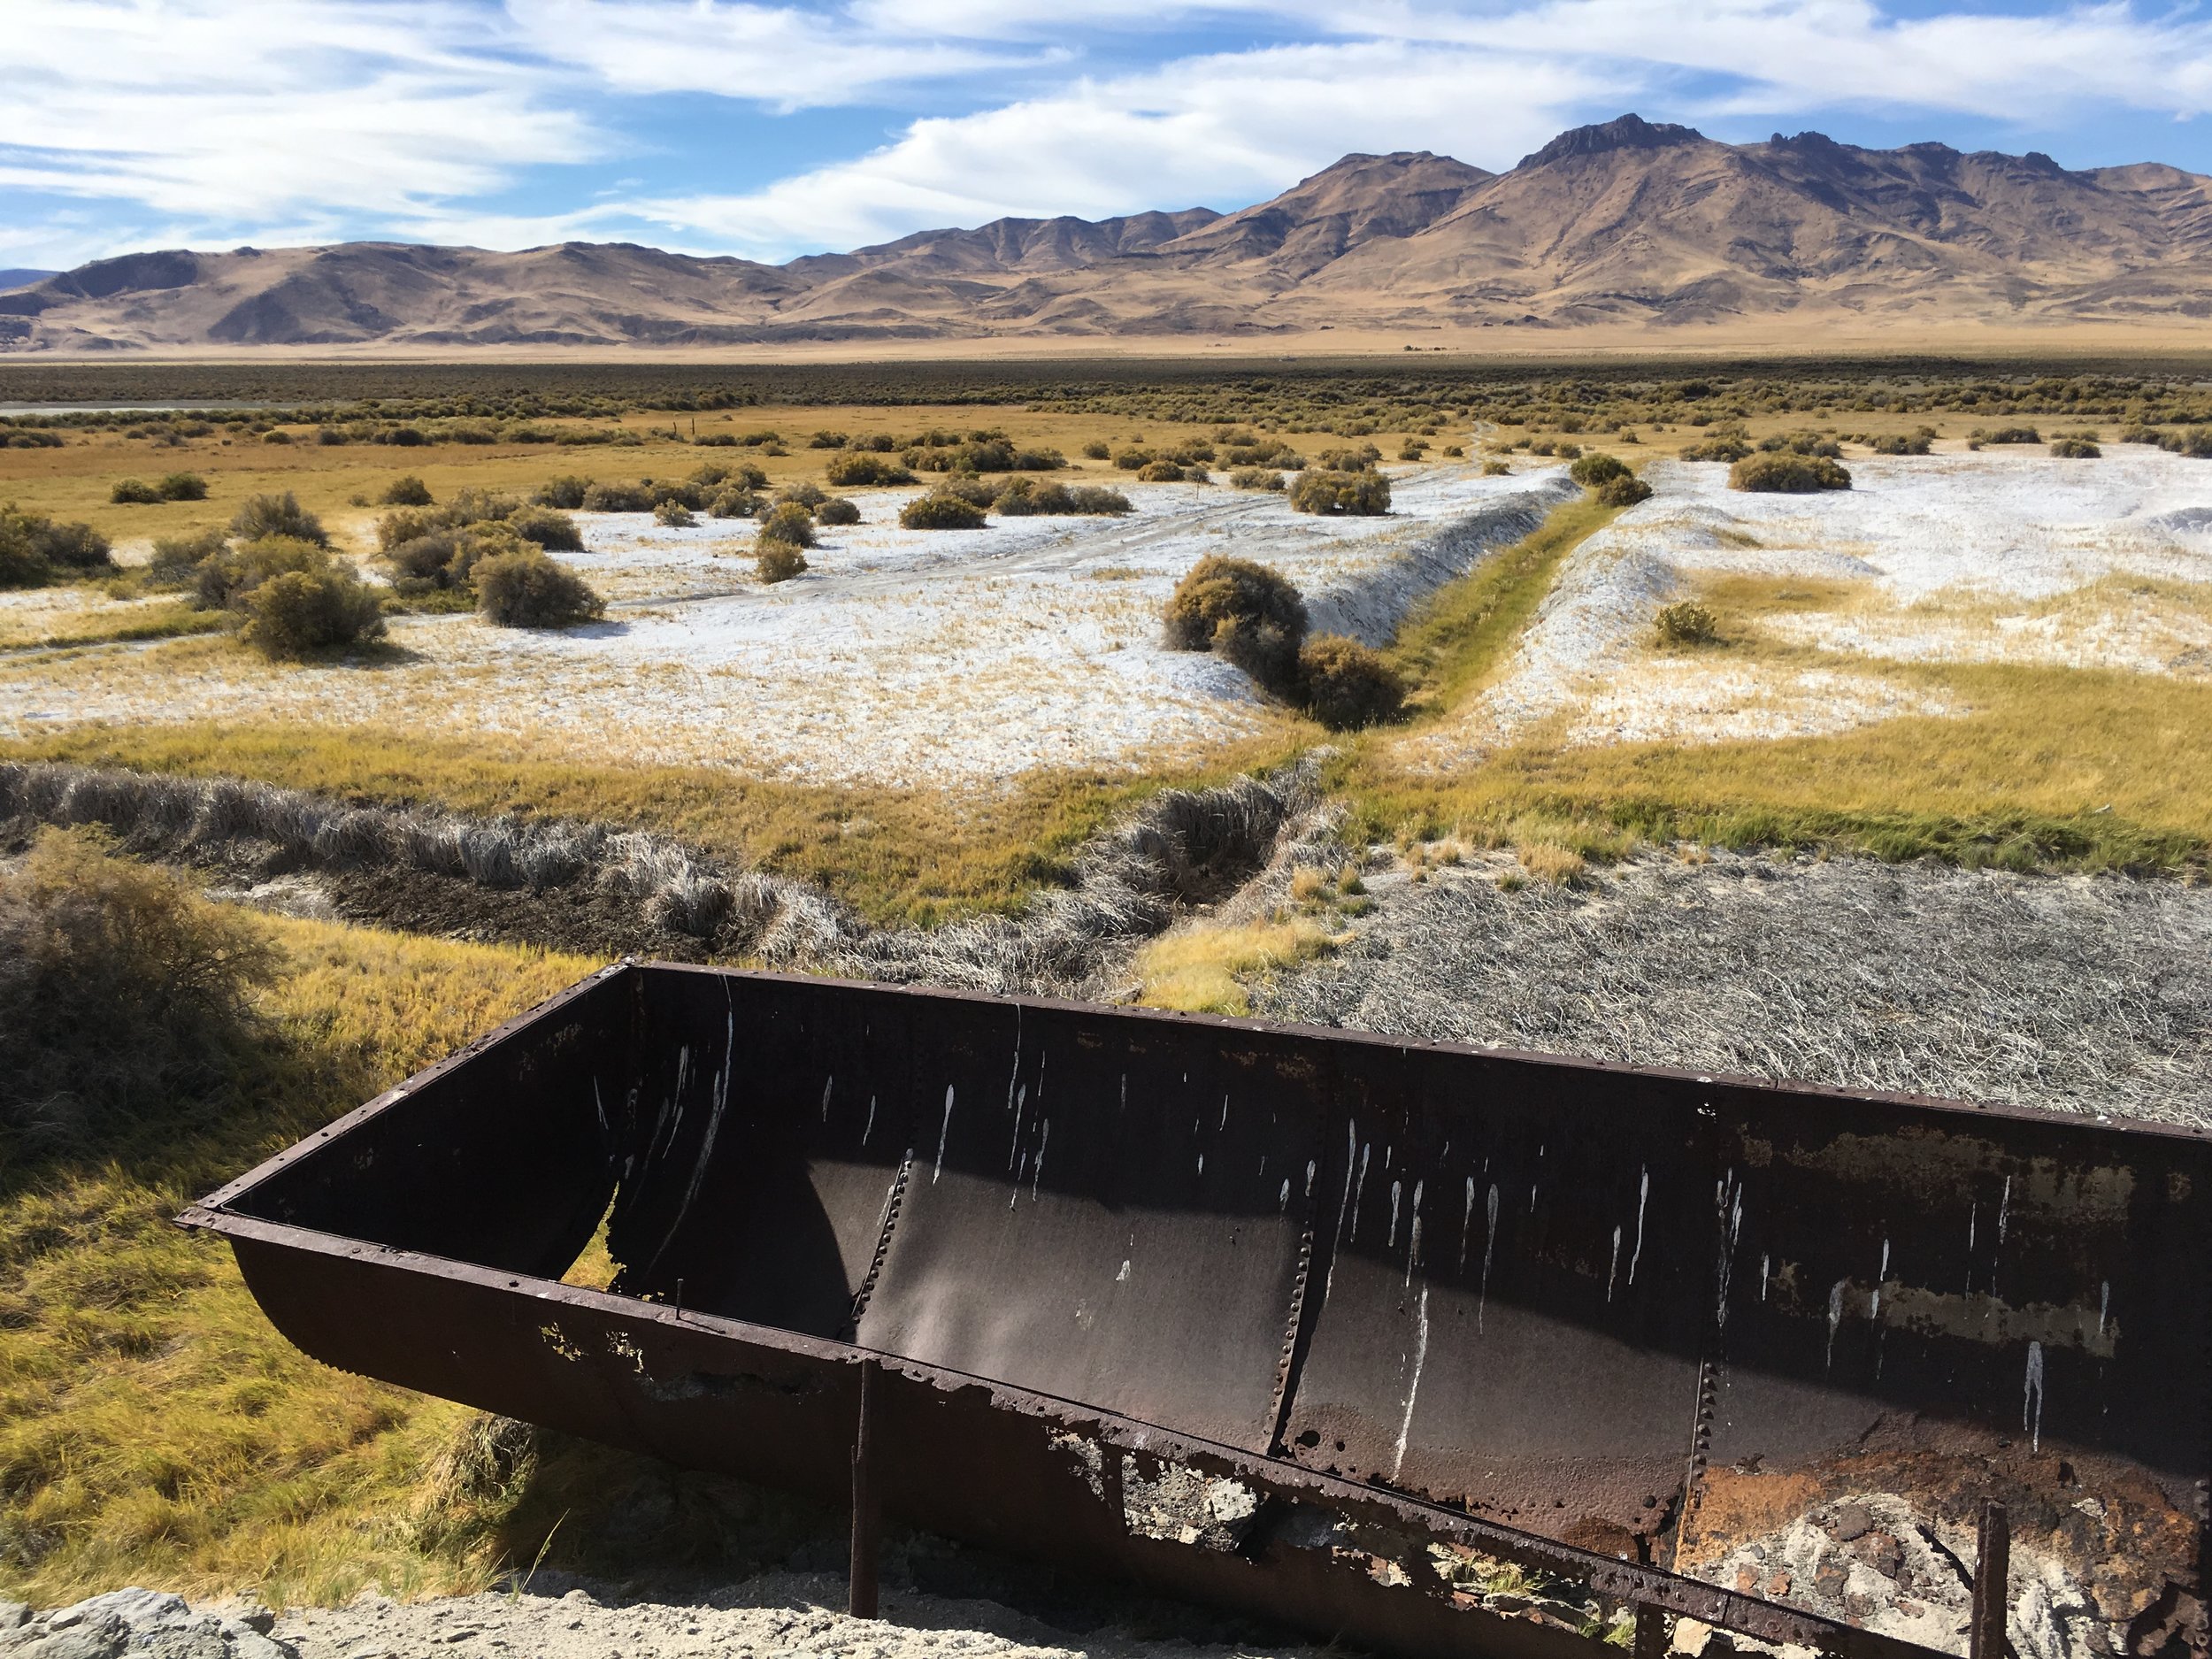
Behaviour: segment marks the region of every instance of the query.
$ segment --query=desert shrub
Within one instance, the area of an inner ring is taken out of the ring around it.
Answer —
[[[2008,445],[2015,444],[2034,444],[2043,442],[2039,430],[2032,426],[2008,426],[1991,429],[1975,428],[1970,434],[1970,441],[1984,444]]]
[[[59,433],[37,429],[12,431],[6,437],[4,447],[16,449],[65,448],[65,441]],[[134,435],[143,436],[150,435],[141,431]]]
[[[204,500],[208,495],[209,486],[206,479],[196,472],[180,472],[165,475],[154,485],[162,501],[168,502]]]
[[[1083,444],[1080,452],[1087,458],[1096,460],[1106,460],[1110,458],[1111,451],[1110,446],[1105,442],[1094,440]]]
[[[772,498],[777,504],[794,503],[803,507],[810,512],[827,499],[827,493],[819,486],[810,480],[800,480],[782,486]]]
[[[853,439],[848,447],[856,451],[866,451],[879,454],[889,454],[898,449],[900,446],[891,435],[887,434],[879,434]]]
[[[649,489],[646,486],[607,483],[589,485],[580,505],[586,511],[615,513],[641,513],[652,511],[656,504]]]
[[[136,479],[119,480],[112,486],[109,499],[112,504],[159,504],[164,498],[156,486]]]
[[[695,447],[714,447],[718,448],[735,447],[737,440],[733,434],[708,434],[694,437],[691,441]]]
[[[1348,730],[1377,724],[1394,718],[1403,706],[1405,689],[1402,680],[1374,650],[1346,636],[1331,634],[1310,638],[1297,654],[1298,680],[1306,710],[1321,723],[1335,730]]]
[[[761,581],[772,585],[793,579],[805,572],[810,567],[803,552],[798,546],[780,540],[764,538],[757,543],[755,559],[757,574]]]
[[[710,462],[696,466],[686,477],[686,482],[710,494],[714,489],[728,481],[734,469],[729,465]]]
[[[10,504],[0,508],[0,588],[39,586],[84,575],[111,572],[114,569],[107,538],[83,523],[58,523],[46,516],[25,512]]]
[[[780,541],[799,549],[813,548],[817,543],[814,518],[804,504],[795,502],[784,502],[774,506],[762,518],[757,535],[761,541]]]
[[[1556,445],[1554,452],[1558,457],[1571,461],[1580,457],[1585,453],[1581,446],[1570,442],[1561,442]]]
[[[178,589],[194,587],[199,565],[225,552],[227,543],[223,531],[210,530],[195,536],[158,537],[153,542],[151,557],[146,571],[146,579],[150,584],[161,588]]]
[[[464,525],[507,519],[525,503],[518,497],[511,495],[471,487],[455,492],[445,507],[443,516],[447,522]]]
[[[2053,439],[2048,449],[2051,457],[2062,458],[2099,458],[2102,452],[2100,443],[2088,438],[2071,435],[2063,435]]]
[[[911,483],[915,477],[911,471],[894,458],[872,453],[849,451],[833,457],[825,465],[825,478],[830,486],[841,488]]]
[[[1631,473],[1624,472],[1609,480],[1596,490],[1596,499],[1601,504],[1609,508],[1624,508],[1632,506],[1650,498],[1654,493],[1652,486]]]
[[[380,498],[382,504],[406,507],[426,507],[434,504],[434,495],[420,476],[410,474],[398,477],[388,486]]]
[[[709,505],[711,515],[719,518],[749,518],[757,514],[764,503],[758,495],[745,488],[734,485],[724,488],[716,495]]]
[[[1390,508],[1390,484],[1385,475],[1371,470],[1350,472],[1322,466],[1310,467],[1299,474],[1288,490],[1290,504],[1295,511],[1331,516],[1372,516],[1386,514]]]
[[[262,441],[265,445],[289,446],[294,441],[290,434],[283,429],[273,429],[263,434]]]
[[[1370,442],[1355,448],[1333,448],[1320,451],[1317,464],[1323,469],[1343,472],[1357,472],[1373,467],[1382,458],[1380,449]]]
[[[1114,453],[1111,458],[1116,467],[1123,471],[1140,472],[1156,458],[1151,450],[1141,447],[1130,446]]]
[[[448,516],[411,509],[403,509],[383,515],[378,521],[376,534],[380,549],[388,553],[401,544],[416,539],[449,524]]]
[[[1007,485],[972,475],[949,477],[933,486],[930,494],[955,498],[987,511]]]
[[[582,551],[584,543],[580,528],[567,513],[534,504],[518,509],[504,521],[520,539],[549,550]]]
[[[456,556],[462,547],[463,533],[447,526],[428,531],[386,549],[384,557],[392,572],[396,588],[403,595],[456,586],[465,579],[464,571],[456,568]]]
[[[1694,601],[1671,603],[1659,610],[1654,621],[1660,643],[1669,646],[1701,645],[1718,642],[1719,637],[1717,619],[1709,608]]]
[[[1250,465],[1233,467],[1228,473],[1228,480],[1233,488],[1279,492],[1286,488],[1285,474],[1271,466]]]
[[[469,572],[477,593],[480,614],[496,626],[528,628],[558,628],[599,618],[604,615],[605,602],[583,579],[535,547],[482,557]]]
[[[201,609],[227,609],[237,605],[248,593],[279,574],[317,571],[329,565],[328,550],[316,543],[291,537],[268,536],[232,548],[228,547],[198,562],[194,573],[194,603]]]
[[[2162,440],[2162,434],[2156,427],[2146,425],[2130,425],[2121,431],[2118,441],[2124,443],[2158,445]]]
[[[704,510],[714,493],[710,488],[687,480],[640,480],[647,493],[653,511],[657,512],[664,507],[672,504],[693,512]]]
[[[654,518],[658,524],[669,527],[690,527],[697,522],[694,511],[680,500],[672,497],[657,503],[654,510]]]
[[[1206,481],[1207,475],[1203,467],[1196,465],[1187,466],[1175,460],[1161,457],[1148,464],[1137,473],[1140,480],[1148,482]]]
[[[1500,459],[1485,460],[1481,468],[1481,475],[1486,477],[1510,475],[1511,469],[1508,463]]]
[[[230,523],[231,534],[242,541],[254,541],[271,537],[280,537],[327,547],[331,540],[318,517],[300,505],[292,491],[280,494],[262,494],[250,496],[240,506]]]
[[[1429,446],[1425,442],[1416,440],[1408,440],[1400,448],[1397,457],[1401,462],[1418,462],[1425,458]]]
[[[749,462],[739,462],[728,469],[726,482],[737,487],[756,491],[765,490],[769,482],[766,472],[756,464]]]
[[[812,434],[808,442],[808,448],[821,449],[842,449],[850,441],[848,434],[826,430],[818,430]]]
[[[348,444],[352,441],[349,434],[342,428],[326,425],[318,428],[315,440],[319,445],[329,447],[342,447]]]
[[[2161,442],[2161,447],[2168,451],[2193,458],[2212,458],[2212,427],[2196,426],[2177,433],[2168,434]]]
[[[1842,452],[1839,444],[1834,440],[1814,432],[1801,431],[1797,433],[1770,434],[1756,446],[1760,452],[1824,457],[1839,460]]]
[[[983,506],[959,495],[940,489],[915,498],[900,510],[900,523],[903,528],[920,530],[971,529],[984,526],[987,521]]]
[[[1309,625],[1305,603],[1294,586],[1279,574],[1252,562],[1213,554],[1202,559],[1181,579],[1168,603],[1164,617],[1166,642],[1173,649],[1216,651],[1252,672],[1256,680],[1272,688],[1286,687],[1294,679],[1296,660]]]
[[[860,523],[862,516],[856,504],[846,498],[840,496],[827,498],[816,509],[815,517],[818,525],[843,526]]]
[[[349,567],[325,563],[316,567],[284,571],[261,581],[242,594],[238,603],[244,615],[240,639],[273,659],[297,659],[313,652],[383,635],[385,625],[377,595]]]
[[[252,1033],[248,994],[273,973],[277,962],[259,926],[239,910],[202,901],[188,880],[166,870],[112,856],[111,839],[101,829],[42,828],[19,867],[0,876],[0,1004],[9,1010],[0,1025],[0,1163],[12,1143],[27,1151],[73,1148],[160,1116],[173,1133],[179,1106],[215,1094],[234,1074],[240,1045]]]
[[[592,487],[590,479],[576,475],[563,475],[549,480],[533,494],[532,501],[540,506],[571,511],[582,509]]]
[[[1132,511],[1131,503],[1119,491],[1095,486],[1078,486],[1071,488],[1056,481],[1039,482],[1023,476],[1010,480],[990,509],[1004,516],[1117,514]]]
[[[1218,454],[1211,442],[1199,439],[1192,439],[1178,443],[1164,452],[1164,457],[1187,466],[1203,466],[1213,463]]]
[[[1594,490],[1615,480],[1630,475],[1630,470],[1625,464],[1610,455],[1594,451],[1578,458],[1570,467],[1570,476],[1578,483]]]
[[[1788,452],[1764,452],[1741,458],[1732,466],[1728,480],[1732,488],[1751,492],[1801,494],[1851,488],[1851,473],[1837,461],[1825,457],[1802,456]]]
[[[1876,454],[1883,456],[1925,456],[1931,452],[1931,444],[1939,434],[1934,427],[1922,426],[1910,434],[1889,434],[1868,438],[1867,442]]]
[[[1708,428],[1705,439],[1700,443],[1685,448],[1680,453],[1680,459],[1737,464],[1755,452],[1742,427],[1732,425],[1717,425]]]

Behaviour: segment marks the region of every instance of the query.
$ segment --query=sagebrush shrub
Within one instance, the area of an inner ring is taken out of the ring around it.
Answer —
[[[720,490],[710,503],[710,511],[715,518],[751,518],[757,515],[764,504],[762,497],[749,489],[740,486],[732,486]]]
[[[1175,460],[1162,457],[1151,461],[1139,471],[1138,477],[1141,481],[1149,482],[1205,481],[1207,475],[1203,467],[1196,465],[1187,466]]]
[[[796,502],[784,502],[774,506],[761,519],[757,537],[761,542],[779,541],[795,548],[807,549],[816,546],[815,521],[808,508]]]
[[[239,605],[244,615],[240,639],[273,659],[296,659],[318,651],[382,636],[386,627],[378,597],[350,568],[325,563],[318,566],[284,571],[258,583],[241,595]]]
[[[1228,472],[1228,480],[1233,488],[1279,492],[1286,488],[1284,473],[1271,466],[1256,465],[1233,466]]]
[[[691,527],[696,521],[693,510],[680,500],[672,498],[661,501],[654,509],[654,517],[657,523],[665,527]]]
[[[1289,488],[1289,503],[1295,511],[1328,516],[1379,516],[1390,511],[1390,480],[1378,471],[1367,470],[1350,472],[1323,466],[1310,467],[1298,474]]]
[[[777,491],[773,498],[777,503],[795,503],[811,511],[827,499],[827,493],[818,485],[810,480],[800,480],[785,485]]]
[[[567,513],[542,506],[531,505],[518,510],[504,521],[519,538],[549,551],[583,551],[584,542],[580,527]]]
[[[909,468],[892,457],[870,452],[847,451],[833,457],[825,465],[825,477],[828,484],[840,488],[857,487],[912,483],[915,475]]]
[[[1080,453],[1087,458],[1097,460],[1106,460],[1110,458],[1111,452],[1110,445],[1102,441],[1094,440],[1083,444]]]
[[[127,478],[117,481],[111,488],[109,499],[111,504],[159,504],[164,498],[156,486],[134,478]]]
[[[280,537],[327,547],[331,539],[318,517],[303,507],[292,491],[280,494],[262,494],[250,496],[240,506],[230,523],[231,534],[241,541],[253,541],[270,537]]]
[[[1632,473],[1624,472],[1609,480],[1596,490],[1595,496],[1600,504],[1611,508],[1624,508],[1632,506],[1650,498],[1655,492],[1649,484]]]
[[[197,563],[194,579],[196,606],[204,609],[224,609],[235,607],[247,594],[281,573],[318,572],[328,566],[331,558],[326,549],[316,543],[293,537],[268,536],[232,548],[226,548]]]
[[[2048,449],[2052,457],[2061,458],[2099,458],[2102,453],[2100,444],[2093,439],[2076,435],[2062,435],[2052,440]]]
[[[1806,494],[1824,490],[1850,488],[1852,480],[1849,472],[1838,462],[1826,457],[1800,455],[1787,451],[1756,453],[1738,461],[1732,466],[1728,482],[1732,488],[1751,492]]]
[[[173,589],[194,587],[199,565],[227,551],[227,542],[223,531],[209,530],[194,536],[176,536],[156,538],[145,577],[155,587]]]
[[[1626,465],[1609,454],[1593,452],[1576,459],[1568,470],[1574,481],[1588,488],[1596,489],[1616,480],[1629,476],[1630,471]]]
[[[592,486],[590,479],[576,475],[563,475],[549,480],[534,493],[532,499],[537,505],[569,511],[582,509]]]
[[[434,498],[425,481],[419,475],[402,475],[388,486],[381,495],[380,501],[385,505],[408,507],[426,507],[434,504]]]
[[[1720,638],[1717,618],[1707,606],[1694,601],[1675,602],[1660,609],[1654,621],[1660,642],[1671,646],[1715,644]]]
[[[634,484],[603,483],[589,485],[580,505],[585,511],[612,513],[643,513],[651,511],[656,504],[649,487]]]
[[[1295,586],[1276,572],[1251,561],[1212,555],[1200,560],[1178,584],[1167,604],[1164,616],[1166,642],[1174,649],[1214,651],[1246,669],[1259,684],[1282,693],[1294,685],[1298,656],[1308,629],[1308,610]]]
[[[969,529],[983,527],[987,522],[984,507],[949,491],[933,490],[906,503],[900,512],[900,524],[906,529],[925,530]]]
[[[821,526],[844,526],[861,523],[862,515],[856,504],[848,498],[837,496],[826,499],[815,511],[815,521]]]
[[[180,472],[165,474],[155,486],[165,502],[204,500],[210,491],[207,479],[195,472]]]
[[[757,574],[764,583],[773,584],[790,580],[805,572],[810,567],[803,552],[798,546],[780,540],[763,538],[757,544],[755,557]]]
[[[555,629],[599,618],[604,615],[605,602],[584,580],[537,548],[483,557],[469,572],[478,595],[480,612],[495,626]]]
[[[1325,634],[1310,638],[1298,652],[1297,676],[1307,712],[1333,730],[1350,730],[1395,719],[1403,706],[1405,689],[1402,680],[1375,650],[1343,635]]]

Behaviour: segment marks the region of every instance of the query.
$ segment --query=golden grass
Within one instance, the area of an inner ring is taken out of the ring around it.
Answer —
[[[1328,949],[1335,937],[1320,918],[1298,913],[1285,918],[1220,925],[1202,922],[1160,937],[1141,951],[1136,966],[1142,1004],[1156,1008],[1240,1017],[1249,1013],[1248,986],[1252,980],[1304,961]]]
[[[546,419],[530,424],[549,429],[624,427],[643,440],[636,445],[470,444],[442,442],[407,448],[374,444],[319,445],[309,426],[290,427],[295,442],[271,446],[256,435],[222,434],[168,447],[108,433],[71,433],[62,449],[0,449],[0,498],[59,518],[89,522],[125,549],[159,536],[188,534],[227,525],[241,502],[255,493],[290,490],[332,530],[364,550],[373,545],[373,525],[387,508],[353,505],[355,495],[376,502],[391,481],[405,473],[421,477],[440,502],[464,487],[526,493],[555,475],[577,474],[608,480],[683,475],[707,463],[751,462],[767,472],[772,486],[819,477],[829,452],[806,447],[815,430],[910,438],[930,430],[1002,429],[1018,444],[1048,444],[1068,456],[1071,474],[1103,480],[1115,472],[1109,463],[1085,460],[1079,450],[1087,441],[1121,439],[1136,427],[1127,417],[1028,411],[1015,405],[761,406],[677,416],[643,411],[613,420]],[[204,501],[119,505],[108,499],[116,480],[178,471],[199,472],[211,486]],[[687,441],[695,430],[700,436],[778,430],[789,453],[773,457],[761,448],[695,447]]]
[[[657,831],[743,863],[818,883],[879,923],[933,924],[958,915],[1016,909],[1035,889],[1071,879],[1072,852],[1118,813],[1164,786],[1202,786],[1287,758],[1298,738],[1287,721],[1276,734],[1226,746],[1202,758],[1167,764],[1148,778],[1064,772],[1029,773],[1004,792],[878,789],[769,782],[710,768],[597,766],[565,758],[554,746],[457,740],[383,729],[199,726],[81,728],[0,743],[4,758],[63,760],[196,776],[233,774],[357,800],[604,822]]]
[[[237,1079],[234,1110],[183,1139],[157,1131],[96,1163],[53,1163],[0,1178],[0,1591],[44,1604],[136,1581],[201,1595],[259,1584],[273,1601],[342,1600],[372,1582],[400,1594],[477,1587],[495,1565],[479,1541],[434,1548],[416,1493],[422,1474],[469,1418],[465,1409],[325,1369],[288,1347],[263,1319],[222,1245],[174,1230],[167,1219],[198,1193],[582,975],[593,963],[525,949],[439,942],[328,924],[259,918],[288,964],[262,1000],[274,1038],[262,1074]]]

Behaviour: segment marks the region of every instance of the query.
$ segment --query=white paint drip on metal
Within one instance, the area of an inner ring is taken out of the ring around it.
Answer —
[[[1617,1224],[1612,1231],[1612,1249],[1608,1279],[1607,1300],[1609,1304],[1613,1300],[1619,1265],[1619,1256],[1623,1235],[1623,1228]]]
[[[1463,1276],[1465,1268],[1471,1224],[1471,1215],[1475,1199],[1476,1187],[1474,1179],[1471,1176],[1466,1179],[1464,1208],[1463,1217],[1463,1233],[1458,1257],[1458,1271]]]
[[[1363,1186],[1372,1144],[1361,1148],[1358,1164],[1357,1179],[1355,1187],[1351,1212],[1350,1241],[1356,1242],[1360,1208],[1363,1198]]]
[[[1870,1299],[1870,1320],[1878,1324],[1882,1288],[1886,1280],[1890,1255],[1890,1242],[1886,1237],[1882,1246],[1880,1267]]]
[[[2028,1347],[2024,1388],[2024,1430],[2032,1432],[2032,1451],[2039,1451],[2039,1429],[2045,1394],[2045,1362],[2043,1347],[2039,1341],[2031,1340]]]
[[[1126,1282],[1130,1278],[1132,1268],[1132,1261],[1125,1258],[1116,1277],[1116,1283]]]
[[[877,1108],[877,1096],[872,1094],[864,1132],[862,1143],[864,1147],[872,1135],[873,1122]]]
[[[1648,1169],[1647,1164],[1642,1168],[1640,1182],[1640,1193],[1636,1235],[1629,1270],[1628,1283],[1632,1287],[1636,1278],[1643,1240],[1645,1216],[1649,1187]]]
[[[821,1102],[821,1118],[824,1123],[827,1123],[833,1084],[833,1074],[826,1077]]]
[[[949,1122],[955,1102],[955,1087],[949,1084],[946,1091],[943,1118],[941,1128],[941,1138],[933,1175],[933,1186],[941,1178],[949,1134]]]
[[[1409,1288],[1413,1271],[1419,1263],[1422,1230],[1421,1208],[1425,1183],[1417,1179],[1413,1193],[1406,1280]]]
[[[1391,1187],[1391,1208],[1386,1248],[1394,1248],[1396,1233],[1399,1217],[1402,1187],[1402,1182],[1393,1180]]]
[[[1833,1347],[1842,1317],[1844,1297],[1848,1283],[1848,1279],[1839,1279],[1832,1288],[1829,1300],[1826,1365],[1832,1370]]]
[[[1310,1159],[1307,1164],[1305,1174],[1304,1196],[1311,1198],[1317,1169],[1317,1162]]]
[[[1484,1328],[1484,1321],[1486,1311],[1486,1289],[1494,1255],[1494,1241],[1499,1210],[1499,1189],[1494,1183],[1489,1187],[1487,1194],[1487,1225],[1486,1248],[1479,1301],[1478,1321],[1479,1334]]]
[[[1291,1182],[1286,1178],[1282,1181],[1279,1200],[1279,1213],[1286,1213],[1290,1194]]]
[[[2107,1331],[2110,1295],[2109,1281],[2101,1281],[2101,1287],[2098,1332],[2101,1338],[2104,1336]]]
[[[1014,1116],[1012,1140],[1010,1145],[1009,1170],[1015,1168],[1017,1155],[1020,1146],[1022,1121],[1028,1092],[1025,1086],[1015,1093],[1013,1103]]]
[[[1041,1121],[1040,1143],[1031,1171],[1033,1192],[1033,1202],[1036,1202],[1038,1195],[1038,1188],[1049,1134],[1049,1120],[1048,1117]]]
[[[1392,1477],[1395,1480],[1402,1468],[1409,1437],[1409,1432],[1428,1343],[1428,1321],[1426,1309],[1429,1288],[1425,1286],[1417,1305],[1416,1339],[1411,1376],[1400,1431],[1396,1442]]]

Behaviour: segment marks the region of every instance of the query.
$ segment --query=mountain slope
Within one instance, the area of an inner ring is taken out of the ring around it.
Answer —
[[[567,243],[513,253],[388,243],[219,253],[154,251],[97,262],[0,295],[0,349],[106,349],[173,346],[709,346],[811,340],[1289,333],[1328,326],[1388,329],[1624,323],[1661,328],[1786,316],[1934,322],[2192,319],[2212,315],[2212,179],[2155,163],[2070,172],[2043,154],[1963,153],[1937,143],[1866,150],[1810,132],[1737,147],[1631,115],[1564,133],[1500,175],[1426,152],[1349,156],[1271,199],[1224,216],[1202,208],[1106,219],[1009,219],[772,266],[733,257],[699,258],[627,244]]]

